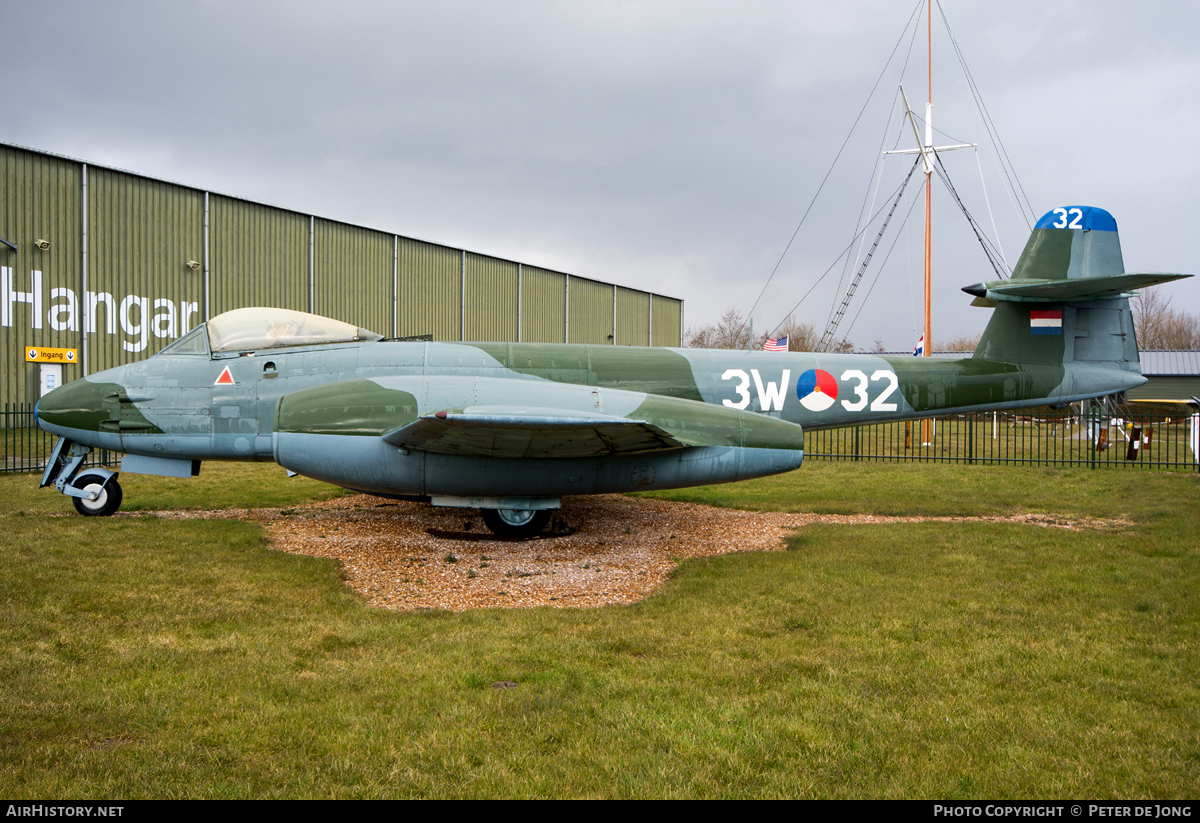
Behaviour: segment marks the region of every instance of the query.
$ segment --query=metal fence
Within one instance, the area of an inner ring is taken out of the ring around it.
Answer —
[[[884,423],[806,432],[806,458],[822,460],[966,463],[971,464],[1061,465],[1097,467],[1132,467],[1200,471],[1200,414],[1183,404],[1160,408],[1091,405],[1058,410],[1046,408]],[[0,472],[41,472],[55,439],[35,426],[33,403],[5,404],[3,412],[3,462]],[[120,454],[99,449],[90,455],[86,466],[115,465]]]
[[[933,462],[975,464],[1051,465],[1145,468],[1200,471],[1196,456],[1200,448],[1200,415],[1183,404],[1160,407],[1087,405],[1058,409],[1042,408],[876,424],[806,432],[806,458],[845,461]]]
[[[5,403],[2,411],[2,436],[3,463],[0,467],[0,473],[23,472],[41,472],[53,448],[56,437],[39,429],[34,418],[34,403]],[[94,450],[83,464],[88,467],[111,466],[117,463],[120,455],[108,450]]]

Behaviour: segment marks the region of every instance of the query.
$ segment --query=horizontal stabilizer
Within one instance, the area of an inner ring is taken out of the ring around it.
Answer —
[[[1143,288],[1193,276],[1188,274],[1162,273],[1127,273],[1081,278],[1045,280],[1023,279],[996,280],[964,287],[963,291],[978,298],[972,305],[990,305],[986,301],[1040,302],[1077,302],[1117,298],[1135,289]]]
[[[421,451],[444,454],[502,458],[571,458],[658,451],[681,448],[686,445],[658,427],[641,420],[561,409],[490,406],[477,406],[460,409],[450,409],[424,415],[411,423],[384,434],[383,439],[391,445]]]

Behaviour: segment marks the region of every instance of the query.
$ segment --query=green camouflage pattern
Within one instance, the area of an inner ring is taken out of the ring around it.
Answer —
[[[137,470],[179,474],[183,460],[275,460],[292,471],[373,493],[513,500],[719,482],[795,469],[803,458],[804,430],[1071,402],[1125,391],[1142,383],[1126,286],[1186,275],[1125,275],[1114,220],[1103,210],[1064,206],[1038,221],[1012,278],[967,288],[994,310],[976,351],[958,359],[802,352],[771,352],[530,343],[410,342],[367,339],[282,347],[275,337],[247,351],[211,351],[202,339],[170,347],[149,359],[77,380],[44,396],[37,408],[38,425],[75,443],[138,455]],[[263,328],[286,328],[283,316]]]

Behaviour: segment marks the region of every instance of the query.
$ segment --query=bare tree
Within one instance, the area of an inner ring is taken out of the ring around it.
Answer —
[[[981,339],[981,334],[965,335],[939,343],[939,351],[966,352],[974,352],[978,345]]]
[[[797,321],[790,315],[776,332],[775,337],[788,336],[788,351],[815,351],[821,337],[812,323]]]
[[[684,347],[720,349],[746,349],[751,347],[750,327],[736,307],[732,307],[725,312],[717,323],[695,328],[689,327],[684,338]],[[762,342],[756,341],[754,348],[760,347]],[[762,335],[760,340],[765,341],[766,336]]]
[[[793,316],[789,316],[774,334],[776,338],[784,336],[788,336],[788,351],[817,351],[823,335],[816,328],[813,323],[797,321]],[[854,345],[851,341],[844,339],[834,344],[830,351],[838,353],[854,352]]]
[[[1166,349],[1187,350],[1200,348],[1200,318],[1171,306],[1171,297],[1158,287],[1143,289],[1131,302],[1131,307],[1138,346],[1143,350],[1162,350]]]
[[[800,322],[790,317],[771,334],[763,333],[756,334],[751,345],[749,324],[737,308],[729,308],[717,323],[699,327],[689,327],[684,337],[685,347],[724,349],[761,349],[768,337],[788,337],[788,351],[815,351],[821,337],[812,323]],[[847,352],[855,350],[851,341],[844,340],[831,350],[838,352]]]

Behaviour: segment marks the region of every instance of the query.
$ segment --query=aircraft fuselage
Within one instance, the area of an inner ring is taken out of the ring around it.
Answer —
[[[402,495],[478,497],[536,497],[674,487],[742,479],[796,468],[804,456],[801,428],[813,429],[953,412],[1071,401],[1095,394],[1095,385],[1072,391],[1063,364],[1032,364],[967,358],[954,360],[851,354],[784,353],[524,343],[469,343],[373,341],[204,355],[164,353],[71,383],[42,400],[37,416],[46,430],[94,447],[165,460],[273,460],[294,472],[365,491]],[[692,448],[602,454],[569,452],[513,463],[516,453],[405,448],[384,441],[385,434],[437,411],[479,407],[564,409],[630,419],[694,417],[691,426],[730,429]],[[652,408],[659,398],[687,401],[665,410]],[[1140,375],[1128,374],[1124,385],[1139,385]]]

